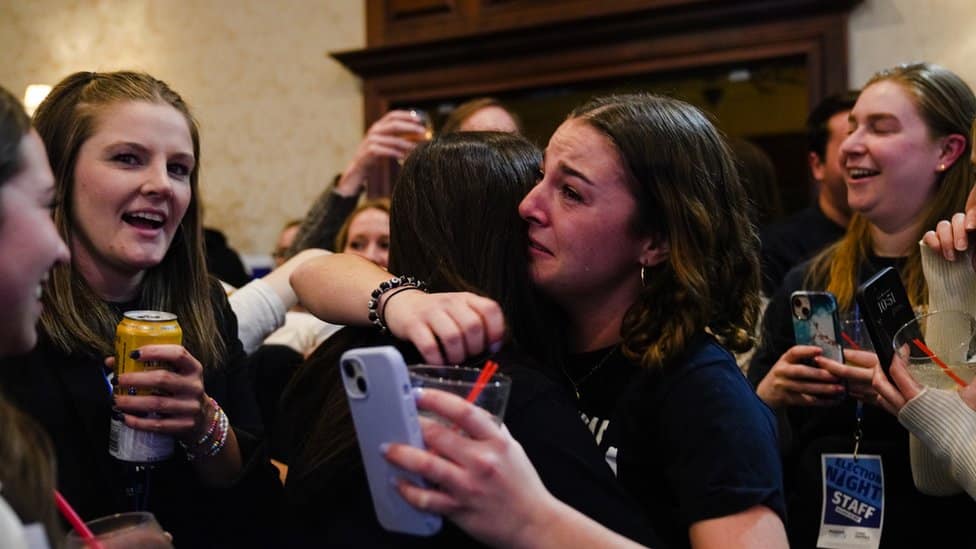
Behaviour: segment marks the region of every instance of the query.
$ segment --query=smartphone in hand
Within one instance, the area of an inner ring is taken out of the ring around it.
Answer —
[[[883,370],[886,374],[894,357],[893,338],[900,328],[915,319],[914,312],[897,270],[891,267],[886,267],[864,283],[857,289],[856,298],[859,309]],[[921,332],[916,336],[921,339]]]
[[[790,299],[795,340],[797,345],[809,345],[821,347],[824,357],[843,363],[843,354],[840,342],[840,325],[836,298],[830,292],[810,291],[801,290],[792,293]]]
[[[340,358],[340,373],[349,404],[376,515],[380,524],[390,531],[423,536],[433,535],[440,530],[442,522],[441,516],[416,509],[402,498],[395,485],[396,479],[402,478],[421,486],[426,485],[422,479],[390,464],[381,453],[380,446],[386,443],[399,443],[424,448],[414,397],[406,366],[400,353],[392,346],[357,348],[346,352]]]

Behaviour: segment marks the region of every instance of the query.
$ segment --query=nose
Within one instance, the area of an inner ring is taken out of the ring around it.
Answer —
[[[376,243],[371,243],[365,252],[366,258],[378,265],[382,266],[385,269],[388,265],[388,251],[384,249]]]
[[[863,154],[865,150],[860,130],[853,130],[842,142],[840,146],[840,158],[841,164],[843,167],[849,157]]]
[[[144,194],[160,196],[164,198],[170,197],[173,193],[173,186],[168,169],[165,161],[161,162],[155,162],[145,171],[146,177],[142,185],[141,189]]]
[[[543,182],[540,182],[533,187],[520,203],[518,208],[520,216],[531,224],[535,224],[540,225],[544,224],[546,217],[542,207]]]

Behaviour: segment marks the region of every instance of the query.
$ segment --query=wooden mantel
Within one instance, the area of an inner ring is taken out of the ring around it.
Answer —
[[[493,94],[541,86],[560,85],[729,63],[800,56],[805,60],[810,105],[832,92],[847,89],[847,15],[857,0],[367,0],[369,48],[330,54],[363,80],[365,124],[370,125],[392,106],[445,98]],[[389,194],[388,176],[371,177],[370,195]]]

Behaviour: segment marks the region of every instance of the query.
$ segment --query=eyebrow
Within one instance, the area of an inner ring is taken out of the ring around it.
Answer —
[[[557,166],[558,170],[570,176],[577,178],[590,185],[595,185],[586,175],[574,168],[568,165],[564,162],[559,162]]]
[[[900,123],[898,117],[893,114],[889,113],[874,113],[876,114],[871,114],[866,117],[866,123],[872,123],[884,120],[893,120]],[[852,111],[848,116],[848,122],[856,124],[857,121]]]

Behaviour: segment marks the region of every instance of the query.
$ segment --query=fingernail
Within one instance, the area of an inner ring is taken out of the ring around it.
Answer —
[[[136,360],[140,358],[140,352],[137,348],[137,350],[133,350],[129,355],[130,358]]]
[[[421,387],[413,387],[412,391],[415,401],[419,399],[422,396],[423,392],[423,388]]]
[[[387,442],[385,442],[380,444],[379,448],[380,452],[382,455],[386,455],[391,445]]]
[[[111,376],[110,382],[113,386],[117,386],[119,383],[118,379],[114,376],[112,378]]]

